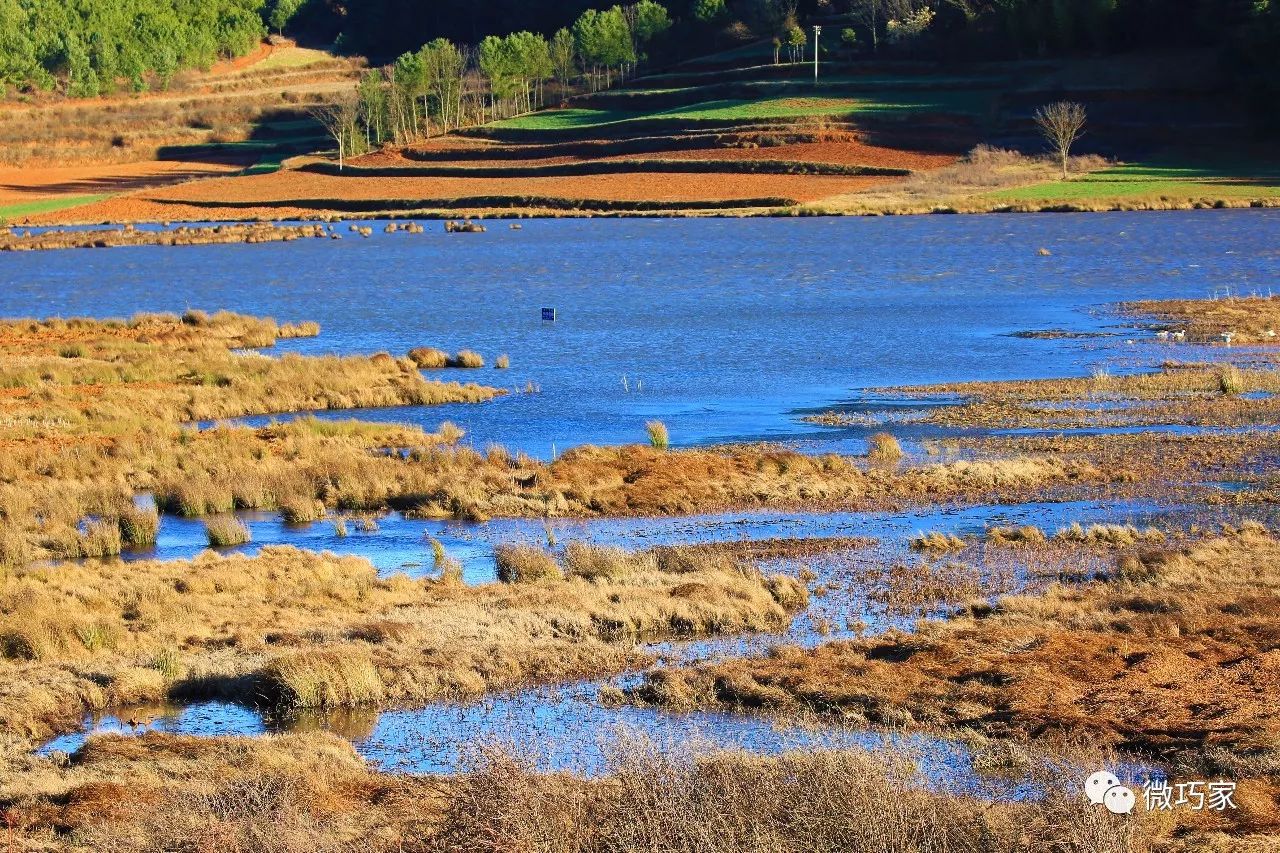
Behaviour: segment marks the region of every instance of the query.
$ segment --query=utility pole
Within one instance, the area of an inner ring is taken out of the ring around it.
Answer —
[[[819,68],[819,54],[820,44],[819,39],[822,28],[820,25],[813,25],[814,35],[814,80],[816,85],[818,80]]]

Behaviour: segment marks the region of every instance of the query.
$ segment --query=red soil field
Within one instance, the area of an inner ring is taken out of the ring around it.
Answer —
[[[527,146],[528,155],[520,160],[502,159],[466,159],[424,162],[406,157],[393,150],[375,152],[352,160],[354,164],[370,167],[424,167],[429,165],[514,167],[521,165],[547,165],[580,162],[595,159],[607,161],[648,159],[669,160],[709,160],[810,162],[919,170],[938,168],[953,162],[958,158],[953,154],[908,150],[868,144],[855,139],[833,141],[796,143],[766,147],[720,147],[709,145],[704,148],[614,155],[592,158],[565,156],[542,156],[543,147],[535,145]],[[506,146],[454,137],[448,137],[413,146],[416,151],[473,151]]]
[[[199,161],[147,161],[98,165],[82,165],[51,167],[0,167],[0,206],[58,197],[127,192],[206,177],[224,175],[241,170],[250,163],[255,155],[239,156],[228,155],[217,159],[209,158]]]
[[[782,198],[803,202],[870,188],[899,179],[874,177],[779,175],[676,174],[669,173],[523,178],[346,178],[284,170],[275,174],[205,180],[114,198],[44,218],[50,221],[72,217],[79,221],[127,221],[275,217],[324,212],[292,206],[289,201],[323,199],[366,200],[399,199],[428,200],[486,196],[537,196],[584,200],[671,201],[674,207],[691,201]],[[253,207],[218,207],[218,201]]]

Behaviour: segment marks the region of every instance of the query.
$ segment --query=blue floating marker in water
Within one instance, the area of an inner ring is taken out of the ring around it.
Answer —
[[[554,322],[556,319],[556,312],[555,308],[545,307],[541,309],[541,316],[543,321],[550,322]]]

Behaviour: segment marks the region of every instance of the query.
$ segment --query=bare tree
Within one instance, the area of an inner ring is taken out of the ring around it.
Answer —
[[[311,111],[313,118],[323,126],[326,132],[335,142],[338,148],[340,171],[343,167],[345,157],[357,133],[357,125],[360,112],[359,102],[353,94],[343,94],[332,104],[319,107]]]
[[[1085,108],[1078,103],[1062,101],[1040,107],[1034,115],[1034,119],[1043,137],[1049,144],[1061,164],[1063,179],[1068,178],[1068,161],[1071,147],[1083,135],[1086,118]]]

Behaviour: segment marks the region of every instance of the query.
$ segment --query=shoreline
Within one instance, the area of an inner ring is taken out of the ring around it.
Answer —
[[[173,217],[166,219],[93,219],[57,218],[39,221],[26,220],[6,226],[19,239],[30,239],[17,234],[26,229],[76,229],[96,227],[169,224],[190,227],[194,222],[211,227],[265,225],[278,227],[285,223],[331,223],[361,221],[396,221],[414,219],[435,221],[460,220],[585,219],[681,219],[714,218],[733,219],[813,217],[852,217],[1116,212],[1267,209],[1280,208],[1280,198],[1199,198],[1195,199],[1145,199],[1085,204],[1068,202],[973,205],[954,201],[898,206],[888,205],[839,210],[812,203],[787,207],[697,208],[684,207],[646,210],[594,210],[538,208],[437,208],[348,210],[317,211],[278,205],[279,209],[300,211],[296,215],[220,217]],[[16,249],[1,244],[0,251]]]

